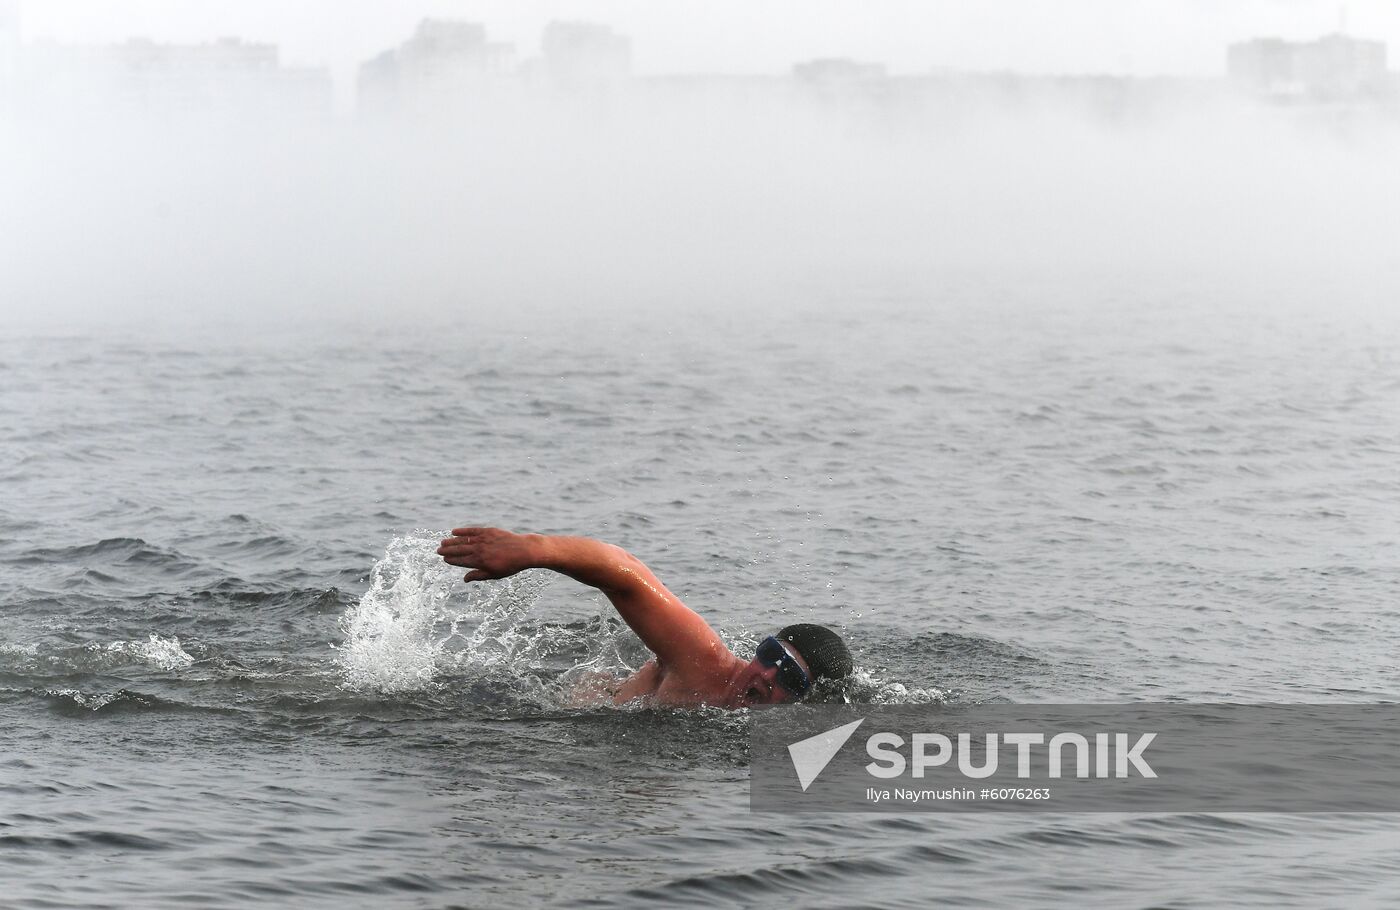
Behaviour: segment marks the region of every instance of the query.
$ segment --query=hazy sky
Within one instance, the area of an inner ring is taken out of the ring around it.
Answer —
[[[1311,117],[1221,94],[1113,112],[1065,97],[1014,100],[976,91],[887,119],[769,92],[730,106],[701,96],[643,93],[617,109],[534,98],[408,121],[361,121],[353,131],[317,118],[253,119],[241,129],[209,128],[223,119],[123,118],[121,105],[19,128],[0,148],[0,288],[0,330],[10,320],[62,331],[175,320],[401,320],[408,324],[470,313],[495,325],[512,314],[652,312],[657,306],[745,308],[922,293],[961,273],[974,284],[1093,274],[1092,299],[1162,300],[1154,274],[1266,299],[1269,282],[1321,281],[1327,306],[1353,299],[1385,305],[1400,280],[1393,239],[1400,231],[1400,132],[1388,116]],[[784,72],[795,60],[839,53],[888,63],[897,72],[926,72],[931,66],[1052,72],[1220,73],[1226,42],[1258,34],[1308,39],[1338,27],[1337,6],[1300,0],[981,0],[958,2],[887,0],[599,0],[471,3],[442,0],[32,0],[24,19],[26,37],[104,43],[135,35],[188,43],[231,34],[280,44],[289,63],[333,66],[344,93],[355,64],[403,40],[425,14],[477,20],[528,58],[552,18],[608,21],[633,37],[640,72]],[[1350,4],[1348,29],[1400,46],[1400,0]]]
[[[403,40],[420,18],[433,15],[484,22],[493,38],[514,43],[521,59],[537,54],[540,29],[552,19],[586,19],[609,23],[633,38],[635,68],[642,73],[695,72],[784,72],[794,61],[835,54],[888,63],[895,72],[925,72],[932,66],[1036,72],[1089,72],[1214,75],[1222,72],[1225,43],[1258,34],[1303,39],[1338,29],[1344,19],[1349,34],[1380,39],[1400,49],[1400,1],[1357,0],[1344,4],[1314,0],[853,0],[294,0],[19,0],[24,36],[74,42],[107,42],[137,34],[168,41],[201,41],[226,34],[279,43],[287,63],[331,66],[341,79],[363,60]]]

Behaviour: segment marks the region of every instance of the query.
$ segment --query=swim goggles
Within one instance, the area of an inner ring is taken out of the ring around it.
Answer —
[[[755,654],[756,659],[765,667],[777,667],[777,682],[795,697],[800,698],[806,694],[813,684],[807,673],[776,637],[770,635],[758,645]]]

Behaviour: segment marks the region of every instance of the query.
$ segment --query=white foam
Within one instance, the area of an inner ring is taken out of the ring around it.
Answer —
[[[168,671],[184,668],[193,664],[194,658],[183,650],[178,637],[172,636],[167,639],[151,633],[147,641],[119,641],[109,644],[105,649],[108,653],[133,655],[155,668]],[[94,650],[99,646],[89,646]]]
[[[952,694],[949,690],[933,687],[911,687],[900,682],[882,679],[866,669],[857,668],[846,683],[849,701],[857,703],[879,705],[934,704],[947,702]]]
[[[357,605],[348,609],[340,622],[346,639],[337,649],[347,685],[353,688],[392,694],[431,688],[443,673],[514,666],[539,643],[543,633],[526,633],[519,624],[547,582],[541,573],[525,572],[497,582],[476,583],[463,590],[459,581],[462,570],[445,564],[434,552],[445,532],[417,531],[393,540],[371,572],[370,586]]]
[[[98,711],[113,702],[125,698],[126,694],[120,690],[114,692],[89,694],[84,693],[77,689],[66,688],[45,690],[46,694],[53,697],[67,698],[77,705],[94,711]]]

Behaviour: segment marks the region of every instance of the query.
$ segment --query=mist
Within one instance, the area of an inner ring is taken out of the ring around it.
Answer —
[[[1071,273],[1151,284],[1167,276],[1221,276],[1235,287],[1305,275],[1333,280],[1343,296],[1374,297],[1397,282],[1400,121],[1388,107],[1274,105],[1201,81],[1172,86],[1153,81],[1021,83],[1005,79],[946,79],[935,91],[899,92],[785,79],[636,79],[586,91],[489,91],[450,109],[345,116],[270,116],[260,111],[145,112],[32,108],[0,118],[0,295],[6,324],[66,330],[95,324],[400,320],[500,320],[527,315],[798,307],[892,295],[924,296],[956,279],[988,282]]]

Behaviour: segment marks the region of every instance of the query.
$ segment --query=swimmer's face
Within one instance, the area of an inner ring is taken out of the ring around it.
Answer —
[[[732,707],[746,707],[755,705],[784,703],[799,700],[795,694],[778,680],[782,669],[776,664],[768,665],[756,655],[736,677],[731,688],[730,699]],[[796,663],[810,680],[811,673],[804,659],[786,643],[781,643],[787,658]]]

